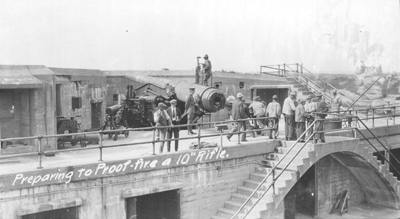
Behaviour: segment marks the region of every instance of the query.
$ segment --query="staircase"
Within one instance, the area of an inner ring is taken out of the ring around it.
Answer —
[[[267,192],[253,208],[246,218],[253,219],[276,218],[283,218],[283,202],[284,198],[300,177],[319,159],[327,154],[318,154],[317,158],[314,148],[321,144],[314,145],[309,143],[301,150],[303,143],[294,144],[292,151],[288,152],[290,147],[295,143],[282,141],[283,147],[278,147],[275,153],[268,154],[267,159],[263,161],[264,165],[255,168],[255,172],[251,174],[248,179],[244,181],[242,186],[237,188],[237,192],[231,195],[230,199],[224,203],[224,207],[218,210],[216,214],[212,219],[225,219],[232,218],[235,213],[252,193],[268,173],[272,171],[272,167],[276,166],[275,173],[269,176],[266,182],[257,190],[255,194],[239,213],[237,218],[244,218],[244,212],[249,211],[258,198],[266,191],[268,187],[271,187]],[[363,148],[358,146],[358,139],[353,139],[356,146],[356,152],[353,148],[349,150],[363,157],[377,169],[380,173],[395,190],[398,196],[400,194],[400,182],[389,170],[388,163],[382,164],[373,154],[373,149],[368,146]],[[332,149],[331,153],[338,152],[345,149],[342,147]],[[272,182],[272,175],[275,179],[275,189],[271,186]],[[289,164],[285,171],[281,170]],[[278,160],[282,160],[277,167]],[[282,157],[287,154],[285,158]]]
[[[322,93],[326,101],[330,103],[333,98],[332,91],[337,90],[334,86],[320,78],[320,77],[314,74],[303,66],[303,64],[294,63],[296,64],[269,65],[260,67],[260,74],[268,74],[286,78],[292,85],[293,83],[294,90],[298,91],[298,87],[301,93],[304,92],[303,96],[306,96],[310,94]],[[349,107],[351,103],[355,101],[344,93],[340,93],[341,95],[343,103],[343,107]]]

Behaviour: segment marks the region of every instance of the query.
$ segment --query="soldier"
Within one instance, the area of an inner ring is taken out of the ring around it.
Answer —
[[[299,102],[298,106],[296,108],[295,113],[295,117],[296,127],[297,137],[301,137],[299,142],[305,142],[304,139],[305,139],[305,135],[306,134],[302,135],[305,131],[305,109],[304,105],[306,101],[305,99],[301,99],[297,102]]]
[[[187,98],[186,100],[185,107],[185,111],[187,115],[187,123],[189,126],[187,127],[188,133],[188,135],[196,134],[196,133],[192,131],[192,126],[195,116],[195,107],[196,103],[194,97],[195,89],[194,87],[190,87],[189,89],[190,93]]]
[[[208,56],[207,54],[203,57],[204,59],[203,70],[205,74],[205,77],[203,85],[206,86],[208,86],[208,80],[212,75],[212,66],[210,60],[209,61]]]
[[[171,119],[166,111],[167,106],[163,103],[159,103],[158,105],[158,109],[154,114],[154,122],[156,123],[156,127],[170,126],[171,125],[173,126]],[[158,128],[158,129],[160,136],[161,144],[160,142],[159,152],[162,153],[165,141],[167,134],[167,128]]]
[[[269,139],[273,139],[271,138],[277,139],[277,138],[279,134],[279,120],[281,116],[281,107],[278,101],[276,100],[278,99],[277,95],[273,95],[272,100],[273,101],[269,103],[266,109],[266,116],[269,117],[268,122],[268,128],[269,128],[273,129],[269,131]],[[274,134],[271,133],[275,132],[274,133]]]
[[[326,103],[322,98],[322,94],[320,93],[319,93],[316,95],[317,99],[317,107],[316,112],[317,110],[316,118],[317,120],[315,124],[316,130],[317,131],[323,131],[324,129],[324,120],[327,115],[328,114],[324,114],[329,111],[329,109]],[[324,133],[317,133],[315,136],[314,142],[317,143],[319,139],[322,143],[325,143],[325,140]]]
[[[338,113],[340,112],[340,108],[342,104],[342,101],[340,97],[337,93],[337,90],[333,90],[332,92],[333,96],[333,100],[331,104],[331,108],[330,111],[334,113]],[[335,117],[337,117],[336,115]]]
[[[315,116],[314,112],[316,112],[317,106],[318,105],[314,102],[312,102],[313,95],[309,95],[307,98],[307,100],[304,106],[306,114],[305,115],[307,124],[308,132],[308,137],[312,136],[313,130],[313,127],[309,127],[314,121],[315,117],[313,116]],[[310,138],[313,139],[312,137]]]
[[[296,93],[292,91],[289,96],[284,101],[282,112],[285,118],[285,136],[286,140],[296,140],[295,133],[295,115],[294,115],[296,107],[295,106]]]
[[[244,104],[242,101],[244,95],[242,93],[238,93],[237,95],[237,99],[232,103],[232,119],[235,120],[245,119],[246,117],[244,106]],[[230,141],[231,136],[232,138],[233,133],[238,131],[239,130],[243,129],[243,131],[246,131],[246,125],[245,121],[238,121],[240,122],[235,122],[233,129],[229,132],[229,135],[227,135],[227,139]],[[242,133],[241,140],[242,141],[247,141],[246,138],[246,133]]]

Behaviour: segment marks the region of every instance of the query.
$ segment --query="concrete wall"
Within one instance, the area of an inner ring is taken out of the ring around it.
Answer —
[[[187,219],[200,219],[212,217],[216,212],[237,188],[242,185],[244,179],[248,179],[250,173],[254,172],[255,168],[258,163],[254,160],[263,160],[265,154],[273,151],[278,142],[270,144],[257,144],[246,146],[230,147],[227,152],[230,156],[222,160],[203,161],[188,165],[173,165],[169,167],[157,168],[147,171],[139,171],[134,173],[87,180],[73,181],[66,183],[11,190],[1,192],[0,209],[0,218],[14,219],[19,217],[18,212],[33,212],[43,210],[45,205],[50,209],[58,202],[70,199],[81,199],[82,203],[79,208],[79,218],[100,218],[105,219],[126,218],[126,198],[165,191],[179,189],[180,199],[180,218]],[[188,151],[164,155],[150,156],[154,159],[162,160],[169,157],[178,157]],[[74,169],[79,167],[70,167]]]
[[[316,168],[316,175],[317,195],[316,199],[317,203],[317,211],[319,214],[328,213],[331,209],[335,196],[339,194],[342,190],[348,190],[350,197],[349,202],[349,206],[361,203],[365,201],[365,197],[364,193],[362,189],[349,170],[334,159],[330,156],[326,156],[320,160],[315,164]]]
[[[81,123],[81,128],[82,130],[94,128],[99,128],[97,127],[91,127],[92,120],[91,115],[92,110],[91,103],[101,102],[102,107],[101,112],[101,116],[100,120],[102,124],[103,123],[105,116],[106,100],[107,86],[105,83],[105,79],[103,76],[103,83],[97,82],[89,77],[87,77],[86,80],[76,81],[71,81],[67,83],[62,83],[60,88],[61,94],[61,116],[67,117],[71,117],[80,116],[80,118],[77,118],[78,123]],[[72,97],[82,97],[82,108],[78,108],[74,110],[72,107]]]

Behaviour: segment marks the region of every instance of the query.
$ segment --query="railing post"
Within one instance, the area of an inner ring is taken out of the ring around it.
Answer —
[[[374,113],[375,109],[372,109],[372,127],[374,127],[374,120],[375,118]]]
[[[153,151],[152,155],[155,155],[155,144],[156,138],[155,140],[156,134],[156,128],[154,128],[152,129],[153,133],[153,138],[152,145]]]
[[[286,74],[286,67],[284,62],[283,67],[283,72],[285,76]]]
[[[281,77],[281,74],[280,65],[278,65],[278,76]],[[283,76],[283,75],[282,74],[282,76]]]
[[[242,129],[241,125],[242,127],[241,120],[240,118],[239,120],[236,125],[237,125],[238,129],[237,132],[238,130],[238,144],[241,144],[240,141],[241,127]]]
[[[397,124],[395,123],[396,115],[396,106],[394,106],[393,109],[393,124]]]
[[[197,139],[198,137],[198,147],[200,150],[201,142],[201,124],[199,123],[197,123],[198,134]]]
[[[98,134],[99,140],[99,148],[100,156],[99,154],[100,158],[99,161],[103,161],[102,156],[103,152],[102,154],[103,150],[102,152],[103,147],[102,136],[102,134],[100,130]]]
[[[42,147],[41,143],[41,139],[43,138],[42,136],[38,136],[38,140],[39,142],[38,147],[39,163],[39,167],[38,165],[37,169],[43,169],[42,164],[42,150],[41,145]]]
[[[273,194],[273,195],[277,194],[275,192],[275,170],[273,167],[272,172],[272,180]]]

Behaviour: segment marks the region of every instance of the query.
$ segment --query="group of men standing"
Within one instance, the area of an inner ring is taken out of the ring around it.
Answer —
[[[282,111],[277,95],[273,95],[272,100],[268,105],[257,96],[253,100],[253,102],[248,106],[250,113],[255,120],[256,125],[262,129],[266,127],[269,129],[265,135],[268,135],[269,139],[276,139],[279,134],[279,120],[283,114],[285,125],[285,139],[290,141],[299,138],[299,142],[305,142],[305,138],[307,134],[315,142],[325,142],[325,138],[324,133],[320,132],[312,136],[314,129],[317,131],[324,131],[324,120],[326,117],[328,111],[335,113],[340,111],[340,107],[342,104],[341,100],[337,94],[337,90],[333,90],[333,97],[334,97],[330,106],[326,103],[321,93],[315,94],[315,101],[313,101],[313,95],[309,95],[306,99],[297,99],[297,93],[293,91],[289,95],[284,101]],[[232,104],[232,120],[248,119],[251,116],[246,113],[247,106],[244,102],[244,98],[242,93],[237,93],[237,97]],[[227,136],[228,141],[239,129],[243,132],[241,136],[241,141],[246,141],[246,121],[239,121],[234,123],[234,125]],[[311,125],[316,120],[314,127],[309,127],[308,132],[304,133],[306,129],[306,124]],[[268,117],[266,125],[265,123],[265,119],[261,119],[264,117]],[[254,132],[252,132],[254,138],[255,136]]]
[[[157,104],[158,108],[154,115],[154,121],[156,127],[162,127],[157,129],[157,140],[161,140],[159,148],[159,153],[163,153],[164,144],[166,139],[168,140],[174,137],[175,139],[179,138],[180,127],[173,127],[179,125],[181,120],[184,115],[187,115],[187,125],[188,135],[192,135],[197,133],[192,131],[192,126],[190,125],[194,123],[196,108],[195,110],[196,102],[194,98],[195,88],[190,86],[189,91],[190,93],[187,98],[185,104],[185,111],[183,115],[181,111],[177,106],[177,100],[173,99],[170,102],[171,106],[167,108],[167,105],[161,102]],[[175,151],[177,151],[179,146],[179,140],[175,140]],[[167,151],[170,152],[171,141],[167,141]],[[162,128],[165,126],[173,126],[170,128]]]
[[[322,97],[324,96],[320,93],[317,93],[315,102],[312,101],[314,95],[310,95],[305,99],[300,99],[296,100],[297,92],[291,92],[289,96],[285,100],[283,106],[283,113],[285,120],[285,140],[296,140],[300,137],[299,142],[305,142],[305,138],[306,134],[302,134],[306,131],[306,121],[309,127],[316,120],[314,127],[310,127],[307,134],[316,144],[319,140],[323,143],[325,142],[325,138],[324,133],[320,132],[315,134],[315,136],[311,136],[314,131],[313,129],[315,128],[316,131],[324,131],[324,120],[326,117],[329,110],[329,106]],[[335,89],[333,92],[333,100],[330,107],[332,113],[338,113],[342,104],[340,97],[337,95],[337,91]]]
[[[264,129],[266,126],[264,117],[269,117],[267,124],[270,129],[268,135],[270,139],[277,138],[279,134],[278,129],[279,119],[281,115],[281,107],[277,99],[278,99],[277,95],[274,95],[271,102],[266,106],[266,103],[261,102],[261,100],[259,96],[254,97],[253,102],[249,106],[247,110],[247,105],[244,102],[244,95],[241,93],[237,93],[237,97],[232,104],[232,114],[231,119],[233,120],[248,119],[251,115],[255,118],[255,123],[259,128]],[[239,130],[242,130],[241,141],[246,141],[246,133],[247,127],[246,125],[247,121],[239,121],[234,123],[234,125],[227,136],[227,138],[230,142],[231,137]],[[253,137],[255,137],[254,131],[252,131]],[[266,135],[266,133],[262,133]]]

